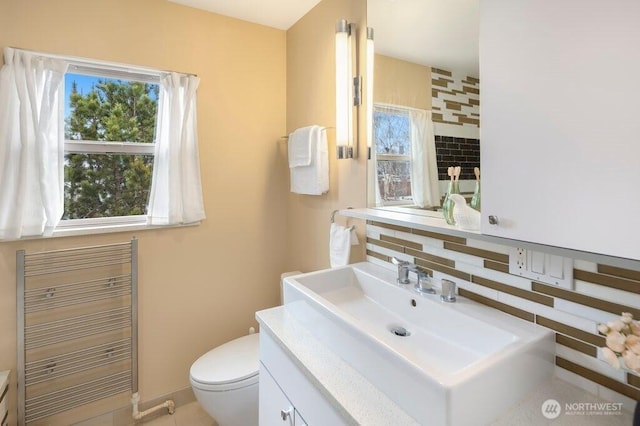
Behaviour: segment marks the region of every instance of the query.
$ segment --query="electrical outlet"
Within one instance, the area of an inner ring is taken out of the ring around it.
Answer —
[[[515,275],[528,278],[536,281],[554,285],[571,290],[573,289],[573,260],[571,259],[543,252],[539,252],[523,248],[511,247],[509,253],[509,273]]]
[[[527,250],[523,248],[516,248],[515,251],[515,261],[517,270],[522,271],[526,271],[527,269]]]

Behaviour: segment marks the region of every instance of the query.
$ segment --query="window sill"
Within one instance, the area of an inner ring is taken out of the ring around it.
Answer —
[[[31,236],[15,239],[10,239],[0,240],[0,243],[5,242],[41,239],[58,238],[65,237],[91,235],[126,232],[166,229],[198,226],[201,222],[196,222],[188,224],[170,225],[149,225],[142,221],[134,221],[136,222],[106,224],[92,225],[88,224],[84,225],[66,226],[62,226],[55,230],[52,235],[46,236]]]
[[[186,227],[196,226],[200,224],[200,222],[190,224],[170,225],[149,225],[145,223],[110,224],[109,225],[74,227],[66,227],[58,229],[53,232],[52,238],[59,237],[100,234],[111,233],[136,231],[153,230]]]

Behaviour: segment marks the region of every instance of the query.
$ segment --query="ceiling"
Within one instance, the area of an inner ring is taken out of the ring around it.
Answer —
[[[403,59],[412,62],[464,73],[478,78],[479,72],[478,36],[479,28],[479,0],[367,0],[367,25],[374,28],[375,48],[376,53]]]
[[[479,0],[367,0],[367,14],[368,26],[373,27],[375,32],[375,51],[379,53],[417,63],[465,73],[472,76],[478,77],[478,40]],[[172,2],[284,30],[289,28],[317,4],[321,0],[168,0]]]
[[[321,0],[168,0],[172,2],[204,10],[279,29],[286,30],[296,22],[317,4]]]

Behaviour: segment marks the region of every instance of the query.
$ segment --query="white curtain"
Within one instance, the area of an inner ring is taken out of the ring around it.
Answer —
[[[45,58],[33,53],[9,48],[4,49],[4,65],[0,71],[0,239],[15,239],[27,236],[50,235],[60,220],[64,211],[64,135],[62,98],[60,94],[67,63],[61,59]]]
[[[375,199],[375,206],[379,207],[384,205],[381,194],[380,189],[378,178],[377,151],[375,143],[375,139],[372,143],[369,162],[367,168],[369,175],[368,181],[372,182],[373,188],[373,195]],[[373,125],[373,123],[370,124]]]
[[[411,131],[411,190],[413,199],[415,204],[420,207],[426,207],[439,206],[439,192],[434,129],[431,115],[431,111],[414,109],[410,109],[409,112]]]
[[[196,92],[199,82],[198,77],[173,73],[169,73],[161,79],[159,96],[155,154],[152,184],[149,205],[149,223],[153,225],[185,224],[197,222],[205,218],[205,214],[200,176],[199,157],[197,141],[197,125]]]

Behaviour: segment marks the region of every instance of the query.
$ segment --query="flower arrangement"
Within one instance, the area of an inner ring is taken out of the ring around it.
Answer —
[[[614,367],[619,369],[624,366],[628,369],[640,374],[640,324],[634,320],[632,314],[624,312],[621,316],[619,320],[609,322],[606,324],[599,324],[597,328],[600,334],[606,336],[606,347],[602,347],[602,355],[605,361]]]

